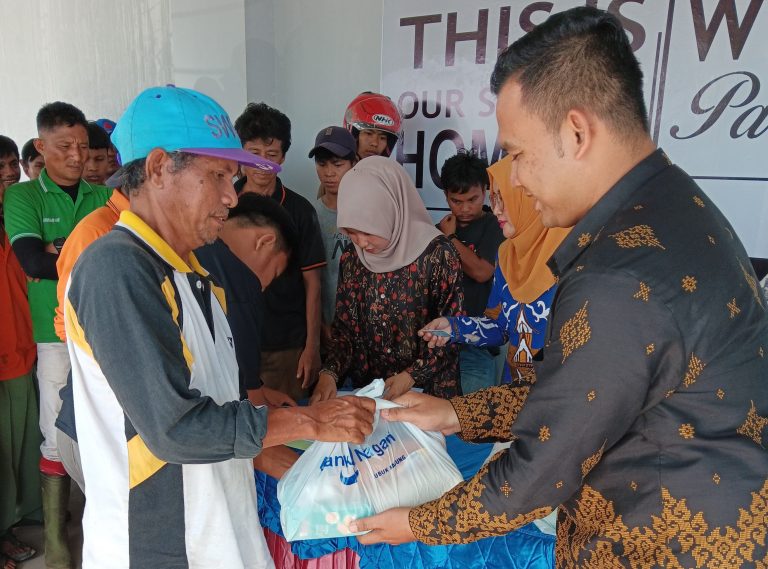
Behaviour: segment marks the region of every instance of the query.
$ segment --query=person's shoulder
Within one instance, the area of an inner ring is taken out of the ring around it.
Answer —
[[[137,273],[153,274],[159,277],[164,274],[163,263],[159,258],[144,246],[128,230],[114,228],[87,247],[80,256],[76,264],[73,279],[75,274],[90,281],[111,281],[120,280]]]
[[[435,259],[443,259],[448,258],[450,259],[459,258],[458,252],[447,236],[440,234],[433,239],[427,246],[421,256],[422,258]]]
[[[81,233],[86,234],[88,233],[100,236],[110,232],[117,222],[119,217],[112,208],[105,205],[97,208],[83,218],[76,226],[68,238],[70,238]]]
[[[297,192],[283,185],[283,189],[285,192],[285,202],[286,204],[290,202],[293,207],[304,212],[315,212],[315,208],[309,200]]]
[[[40,187],[37,181],[31,180],[30,180],[14,184],[7,188],[4,195],[4,201],[8,202],[9,200],[12,202],[18,198],[20,204],[29,203],[29,200],[38,201],[41,197]]]

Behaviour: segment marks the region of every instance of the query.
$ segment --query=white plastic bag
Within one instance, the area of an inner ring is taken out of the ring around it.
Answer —
[[[437,498],[463,480],[457,467],[446,451],[444,435],[436,432],[425,432],[411,424],[379,420],[379,409],[398,406],[380,398],[384,389],[384,380],[378,379],[355,394],[375,398],[377,407],[373,433],[361,444],[314,442],[280,480],[277,487],[277,496],[281,506],[281,524],[285,538],[289,541],[338,537],[352,535],[349,527],[350,521],[400,506],[415,506]]]

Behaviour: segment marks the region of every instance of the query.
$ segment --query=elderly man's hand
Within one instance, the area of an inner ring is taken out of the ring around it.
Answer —
[[[412,391],[392,400],[403,407],[398,408],[384,409],[380,412],[382,418],[389,421],[395,421],[408,422],[426,431],[438,431],[446,435],[454,434],[460,430],[460,425],[454,408],[450,401],[421,393]]]
[[[409,508],[402,507],[391,509],[370,517],[353,521],[350,525],[350,529],[355,533],[369,531],[369,533],[356,537],[360,543],[366,545],[377,543],[384,543],[395,545],[415,541],[415,537],[410,527],[409,520]]]
[[[347,442],[362,443],[368,435],[372,432],[375,407],[375,403],[371,398],[351,396],[347,396],[318,402],[306,408],[306,412],[315,420],[313,440],[332,442]]]

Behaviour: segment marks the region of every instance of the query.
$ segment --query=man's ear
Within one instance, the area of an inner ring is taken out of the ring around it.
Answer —
[[[157,148],[152,150],[146,158],[145,167],[145,174],[147,182],[152,184],[153,186],[162,188],[164,185],[164,175],[166,164],[169,159],[168,154],[162,149]]]
[[[255,249],[258,250],[263,248],[266,249],[274,245],[276,241],[276,237],[275,232],[269,231],[262,234],[257,237],[255,245]]]
[[[44,155],[44,143],[43,139],[39,138],[35,138],[33,141],[33,145],[39,154]]]
[[[561,128],[561,138],[565,152],[575,159],[582,159],[591,148],[594,141],[594,116],[580,109],[571,109],[568,112]]]

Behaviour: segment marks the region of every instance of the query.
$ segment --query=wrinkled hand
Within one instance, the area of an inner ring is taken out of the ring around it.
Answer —
[[[289,395],[274,389],[264,386],[254,390],[248,390],[248,400],[255,406],[265,405],[271,407],[293,406],[297,406],[297,404]]]
[[[460,431],[460,424],[454,408],[450,401],[421,393],[415,392],[409,392],[393,400],[402,407],[381,410],[381,417],[386,420],[408,422],[426,431],[438,431],[445,435],[453,434]]]
[[[456,233],[457,223],[456,217],[452,214],[448,214],[439,222],[438,226],[440,230],[443,234],[447,236]]]
[[[299,454],[287,447],[282,445],[273,447],[264,448],[259,455],[253,458],[253,464],[254,468],[278,480],[282,477],[285,473],[299,458]]]
[[[296,377],[302,381],[302,389],[307,389],[314,383],[321,366],[321,362],[319,346],[307,346],[302,352],[299,359]]]
[[[444,337],[436,336],[424,330],[441,330],[450,334],[452,333],[450,322],[446,317],[439,317],[430,322],[417,332],[418,337],[419,336],[428,343],[429,348],[442,347],[451,341],[451,336]]]
[[[369,533],[356,537],[360,543],[366,545],[377,543],[386,543],[390,545],[396,545],[411,542],[416,540],[409,523],[409,516],[410,508],[401,507],[388,510],[373,516],[356,520],[350,523],[350,530],[354,533],[369,531]]]
[[[336,382],[332,376],[324,373],[320,375],[309,402],[310,405],[314,405],[319,402],[335,398],[337,394]]]
[[[403,371],[385,380],[385,389],[383,395],[383,399],[391,400],[403,394],[408,392],[415,382],[411,375],[407,372]]]
[[[366,397],[347,396],[319,402],[304,409],[315,422],[315,432],[311,438],[318,441],[333,442],[345,442],[362,443],[368,435],[372,432],[375,407],[374,400]]]

